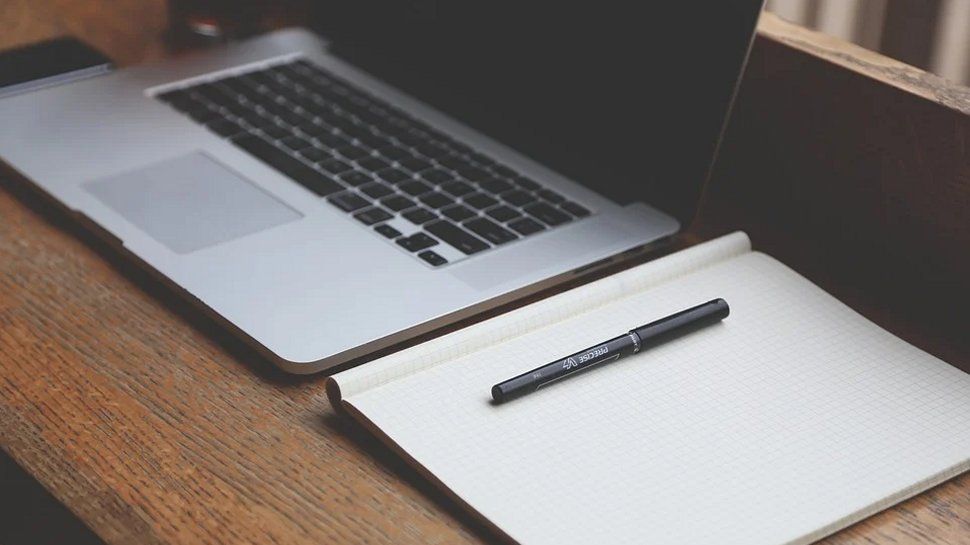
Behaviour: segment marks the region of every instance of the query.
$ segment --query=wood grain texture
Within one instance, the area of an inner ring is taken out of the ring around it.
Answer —
[[[323,377],[295,378],[280,373],[140,271],[18,183],[0,182],[0,446],[108,543],[472,543],[496,539],[361,429],[333,413],[326,399]],[[14,21],[13,32],[0,33],[0,48],[66,33],[79,34],[126,64],[159,55],[165,9],[158,0],[10,0],[0,4],[0,21]],[[951,90],[919,89],[912,74],[894,80],[891,62],[768,20],[756,45],[755,62],[819,62],[846,80],[845,90],[861,78],[881,82],[908,109],[927,102],[966,112],[948,102]],[[970,543],[970,476],[962,476],[827,539],[831,543]],[[726,158],[714,182],[723,186],[731,176],[766,175],[750,148],[765,139],[757,132],[769,128],[751,105],[775,90],[769,77],[757,77],[744,85],[741,118],[733,122]],[[784,260],[812,262],[819,248],[801,239],[778,215],[760,215],[748,225],[755,240],[785,249]],[[898,308],[893,331],[956,362],[970,362],[970,352],[957,335],[925,335]],[[712,192],[696,232],[700,235],[731,229],[746,199],[724,199],[731,191]],[[886,317],[853,279],[809,268],[827,287],[877,319]],[[757,213],[766,199],[752,199],[748,211]],[[942,243],[932,248],[939,251],[956,251]]]
[[[0,35],[0,50],[66,35],[75,36],[105,52],[119,64],[125,65],[157,58],[166,53],[161,38],[167,25],[165,0],[3,0],[0,4],[0,21],[4,27]]]

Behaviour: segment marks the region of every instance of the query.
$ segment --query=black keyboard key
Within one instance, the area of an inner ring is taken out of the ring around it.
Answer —
[[[486,218],[476,218],[463,223],[463,226],[467,228],[482,238],[496,245],[507,243],[518,238],[514,233],[506,229]]]
[[[440,186],[441,190],[455,197],[461,197],[475,191],[473,187],[467,183],[458,181],[455,181],[444,184]]]
[[[549,202],[556,204],[562,203],[566,200],[563,196],[553,191],[546,189],[541,190],[536,193],[543,199]]]
[[[529,218],[522,218],[508,223],[508,227],[509,227],[523,236],[527,236],[544,230],[545,228],[543,225]]]
[[[276,117],[286,123],[286,124],[294,126],[299,125],[307,121],[305,117],[298,114],[294,112],[287,110],[282,111],[274,112]]]
[[[304,59],[299,59],[289,64],[294,70],[299,72],[305,75],[316,75],[320,69],[310,62]]]
[[[242,117],[253,116],[258,116],[258,113],[251,109],[248,104],[244,104],[239,102],[229,102],[222,107],[234,116]]]
[[[396,242],[405,249],[412,252],[416,252],[439,244],[438,241],[424,233],[416,233],[416,234],[398,239]]]
[[[348,171],[338,176],[339,179],[345,183],[352,186],[361,186],[369,183],[373,181],[373,178],[369,174],[359,171]]]
[[[421,172],[420,176],[418,177],[434,185],[438,185],[447,182],[451,181],[455,178],[450,172],[442,169],[432,169]]]
[[[347,138],[360,138],[372,134],[366,129],[355,124],[353,120],[348,119],[345,121],[337,124],[338,126]],[[358,143],[353,145],[359,145]]]
[[[315,147],[311,147],[300,150],[299,155],[309,161],[316,163],[332,158],[332,155],[328,152],[322,149]]]
[[[566,201],[559,206],[574,216],[579,218],[587,216],[590,214],[590,211],[584,207],[574,202],[570,201]]]
[[[506,222],[521,216],[521,215],[518,211],[507,206],[502,205],[489,209],[486,213],[487,215],[500,222]]]
[[[445,242],[467,255],[473,254],[488,249],[489,245],[463,229],[446,220],[440,220],[425,225],[425,229]]]
[[[337,148],[336,151],[341,155],[348,159],[353,160],[361,159],[370,156],[370,151],[360,146],[350,145],[352,146],[345,146]]]
[[[280,144],[293,151],[298,151],[312,147],[312,143],[309,141],[299,136],[293,135],[294,136],[289,136],[280,140]]]
[[[517,172],[506,166],[497,164],[490,167],[491,171],[503,177],[512,178],[518,176]]]
[[[399,131],[394,133],[394,135],[398,140],[407,145],[412,146],[421,145],[428,142],[429,138],[427,134],[420,131],[413,130],[415,131],[407,131],[403,133]]]
[[[219,111],[208,108],[199,109],[188,112],[188,114],[191,118],[200,123],[205,124],[224,119],[224,115]]]
[[[413,154],[404,148],[392,145],[383,147],[376,149],[379,155],[393,161],[394,160],[401,160],[415,157],[413,155]]]
[[[474,163],[463,157],[451,155],[449,156],[437,159],[438,162],[443,165],[454,170],[470,169],[475,167]]]
[[[451,155],[449,150],[433,142],[425,143],[415,146],[415,150],[420,154],[425,157],[433,159],[439,159],[447,157]]]
[[[356,136],[357,140],[361,143],[372,148],[378,148],[388,144],[389,140],[383,136],[372,133],[367,133],[365,134],[360,134]]]
[[[431,168],[432,164],[425,160],[417,158],[407,158],[409,159],[398,160],[398,163],[403,167],[413,172],[419,172],[429,168]]]
[[[234,112],[241,121],[252,127],[260,127],[268,124],[268,120],[256,112],[251,111],[247,112]]]
[[[486,171],[476,167],[475,167],[471,168],[460,169],[457,171],[461,176],[461,177],[469,181],[476,182],[481,182],[489,179],[492,176]]]
[[[429,192],[419,197],[419,200],[427,206],[433,208],[442,208],[450,205],[454,203],[453,199],[439,192]]]
[[[213,84],[209,83],[202,83],[189,88],[188,90],[201,96],[210,101],[217,103],[226,96]]]
[[[411,175],[397,168],[389,168],[377,172],[377,176],[383,180],[392,184],[396,184],[413,179]]]
[[[273,67],[273,72],[286,78],[292,81],[301,81],[303,78],[302,73],[295,68],[293,64],[285,64]]]
[[[454,140],[449,139],[447,142],[448,147],[457,155],[466,155],[474,150],[470,147]]]
[[[387,224],[382,224],[375,227],[374,230],[383,236],[387,238],[393,239],[401,235],[402,233],[393,227]]]
[[[332,127],[328,125],[322,124],[315,122],[303,122],[297,128],[302,132],[311,137],[317,137],[331,134]]]
[[[327,148],[335,149],[347,146],[349,141],[339,136],[329,133],[319,134],[315,136],[314,140],[317,144]]]
[[[476,193],[471,195],[463,197],[463,201],[470,206],[480,210],[487,208],[496,204],[497,200],[483,193]]]
[[[207,103],[203,101],[200,97],[194,97],[188,94],[180,95],[172,100],[169,105],[182,113],[187,115],[191,112],[199,110],[209,109]]]
[[[529,178],[522,176],[512,177],[511,181],[519,187],[529,191],[534,191],[541,188],[541,185],[534,181]]]
[[[271,83],[275,83],[275,79],[270,76],[269,74],[264,71],[255,71],[257,72],[252,72],[246,75],[249,79],[258,84],[262,85],[266,85]]]
[[[412,181],[403,183],[398,186],[400,190],[410,195],[415,196],[421,195],[432,190],[432,187],[421,181],[414,180]]]
[[[478,186],[493,194],[499,194],[510,190],[514,188],[512,184],[500,178],[490,178],[479,182]]]
[[[370,205],[370,202],[362,197],[352,192],[347,191],[339,193],[328,198],[328,201],[346,212],[352,212]]]
[[[232,140],[235,144],[308,189],[321,196],[327,195],[342,190],[342,186],[324,174],[313,169],[285,152],[256,136],[248,135]]]
[[[571,217],[563,212],[544,202],[540,202],[523,208],[525,212],[549,226],[556,226],[571,221]]]
[[[176,90],[169,91],[155,95],[157,99],[170,104],[183,100],[189,97],[189,91],[181,89],[174,89]]]
[[[359,187],[358,190],[374,199],[379,199],[385,197],[394,193],[394,191],[386,185],[380,182],[373,181]]]
[[[326,171],[332,174],[338,174],[352,169],[353,167],[349,164],[338,159],[325,159],[317,163],[317,166]]]
[[[536,196],[521,190],[514,190],[501,195],[502,200],[516,206],[521,207],[537,201]]]
[[[370,207],[354,214],[354,218],[367,225],[371,225],[388,220],[394,216],[386,211],[378,207]]]
[[[358,167],[367,170],[374,172],[382,170],[390,167],[390,164],[380,158],[374,157],[370,157],[357,161]]]
[[[416,208],[403,213],[402,216],[413,224],[420,225],[439,218],[437,215],[423,208]]]
[[[289,136],[293,133],[271,122],[258,127],[261,132],[268,138],[272,140],[278,140]]]
[[[232,77],[228,77],[218,80],[219,84],[230,92],[238,94],[246,94],[251,90],[251,86],[244,81],[244,76],[234,76]]]
[[[243,75],[235,76],[223,78],[219,80],[219,83],[233,92],[240,94],[245,94],[253,89],[254,85],[257,85],[245,74]]]
[[[437,267],[446,264],[447,260],[443,257],[431,250],[426,250],[419,253],[417,256],[433,266]]]
[[[412,200],[401,195],[393,195],[382,200],[380,204],[396,212],[399,212],[416,206],[416,203]]]
[[[477,152],[473,152],[468,155],[468,157],[480,165],[489,167],[497,164],[495,160],[481,153]]]
[[[477,215],[476,212],[465,206],[459,204],[445,208],[440,211],[444,216],[454,221],[460,222]]]
[[[222,119],[208,124],[207,128],[220,135],[220,136],[229,137],[246,132],[244,128],[238,124],[232,121]]]
[[[265,113],[263,114],[269,117],[277,117],[281,115],[291,113],[287,106],[275,101],[270,101],[260,102],[259,106]]]

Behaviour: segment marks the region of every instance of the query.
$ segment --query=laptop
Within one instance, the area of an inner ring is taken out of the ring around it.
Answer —
[[[57,201],[84,225],[146,267],[286,371],[311,374],[354,360],[657,247],[689,223],[708,175],[752,40],[761,0],[602,5],[585,2],[555,4],[370,0],[322,3],[307,29],[286,29],[197,53],[0,100],[0,157],[11,170]]]

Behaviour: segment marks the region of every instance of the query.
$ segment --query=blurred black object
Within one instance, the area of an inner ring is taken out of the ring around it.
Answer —
[[[69,543],[73,545],[105,545],[96,535],[4,452],[0,449],[0,505],[3,509],[0,519],[0,543],[7,545],[57,545]]]
[[[574,2],[483,0],[332,0],[314,2],[313,27],[332,40],[334,52],[464,122],[619,203],[646,202],[669,213],[687,227],[696,209],[763,1],[759,0],[708,0],[700,2]]]
[[[0,97],[26,92],[44,87],[68,82],[109,72],[113,66],[110,59],[92,47],[74,38],[66,37],[29,45],[0,53]]]

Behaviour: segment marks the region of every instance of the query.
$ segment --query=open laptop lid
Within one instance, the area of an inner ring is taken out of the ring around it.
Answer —
[[[751,43],[763,0],[710,0],[702,2],[501,2],[476,0],[335,0],[319,4],[318,29],[334,41],[333,51],[417,97],[622,205],[639,199],[668,213],[687,226],[695,213],[714,158]]]

